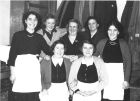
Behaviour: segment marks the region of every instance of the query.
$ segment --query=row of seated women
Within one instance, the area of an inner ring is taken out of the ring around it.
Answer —
[[[116,20],[112,21],[108,26],[107,33],[107,37],[105,38],[103,33],[98,30],[99,25],[95,17],[89,17],[87,21],[86,31],[82,32],[80,30],[80,25],[77,19],[71,19],[66,27],[66,31],[55,26],[56,22],[54,15],[49,15],[44,22],[45,26],[41,29],[37,30],[39,23],[39,15],[35,12],[30,11],[23,15],[23,22],[25,29],[21,31],[15,33],[12,40],[11,47],[9,55],[8,64],[11,69],[11,74],[10,78],[13,84],[12,90],[15,96],[15,101],[55,101],[57,100],[62,101],[66,101],[70,100],[69,98],[74,101],[101,101],[102,97],[105,100],[118,100],[122,101],[124,97],[124,89],[129,88],[129,83],[131,64],[131,57],[128,45],[123,39],[118,39],[121,34],[121,30],[120,23]],[[103,89],[103,95],[100,93]]]

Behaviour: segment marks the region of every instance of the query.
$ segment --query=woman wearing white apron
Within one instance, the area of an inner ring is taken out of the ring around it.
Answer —
[[[15,101],[39,101],[39,93],[41,90],[41,81],[40,64],[38,58],[38,57],[42,50],[47,54],[52,54],[52,53],[49,46],[46,43],[42,36],[36,33],[36,31],[39,27],[40,21],[39,15],[35,12],[29,11],[31,12],[26,12],[23,16],[23,22],[25,29],[22,31],[16,32],[13,37],[11,45],[10,53],[9,54],[8,65],[10,66],[11,70],[11,74],[10,78],[13,84],[12,90],[14,93],[14,95]]]
[[[124,40],[123,39],[119,39],[121,34],[122,34],[121,31],[120,23],[116,20],[110,23],[108,27],[108,39],[104,39],[99,42],[97,46],[97,50],[95,54],[96,55],[98,56],[99,55],[102,57],[105,63],[108,76],[109,80],[108,85],[104,88],[103,95],[103,99],[109,101],[120,100],[120,101],[124,100],[124,89],[128,88],[129,82],[128,84],[129,80],[131,67],[131,59],[130,52],[128,46]]]
[[[86,40],[86,41],[83,42],[82,50],[83,54],[83,56],[77,60],[73,62],[72,66],[71,67],[69,78],[69,84],[71,92],[73,92],[73,101],[101,101],[101,91],[104,87],[107,82],[107,76],[105,70],[104,63],[102,59],[94,56],[93,57],[94,47],[92,43],[92,42]]]
[[[42,60],[41,65],[42,82],[42,92],[40,94],[40,100],[43,101],[68,101],[69,99],[69,89],[67,84],[68,78],[69,73],[71,64],[70,60],[63,57],[65,48],[64,45],[65,44],[59,41],[56,41],[52,46],[52,47],[54,54],[51,58],[50,60]]]

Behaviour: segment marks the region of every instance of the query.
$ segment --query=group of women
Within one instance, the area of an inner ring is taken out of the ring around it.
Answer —
[[[112,21],[108,26],[107,32],[107,36],[105,39],[105,33],[101,33],[98,29],[99,25],[97,19],[93,17],[88,17],[84,32],[81,32],[81,27],[78,20],[74,19],[71,19],[66,27],[66,30],[63,30],[57,27],[56,26],[56,20],[54,15],[48,15],[45,20],[44,25],[41,29],[40,17],[38,13],[32,11],[28,11],[23,16],[23,20],[24,30],[15,33],[12,40],[11,47],[9,55],[8,64],[10,66],[11,72],[10,80],[12,81],[13,85],[12,90],[14,94],[15,101],[55,101],[57,100],[62,101],[66,101],[70,100],[69,98],[74,101],[101,101],[101,99],[109,101],[119,100],[122,101],[124,96],[124,89],[128,88],[129,84],[130,73],[131,67],[131,57],[128,45],[123,39],[119,39],[119,35],[122,35],[121,31],[120,24],[117,20]],[[103,96],[102,93],[102,89],[103,91]]]

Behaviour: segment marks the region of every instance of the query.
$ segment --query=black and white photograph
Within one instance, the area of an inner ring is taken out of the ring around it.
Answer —
[[[0,0],[0,73],[0,101],[140,101],[140,0]]]

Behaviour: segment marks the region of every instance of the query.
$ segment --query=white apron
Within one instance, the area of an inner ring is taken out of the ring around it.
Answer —
[[[68,89],[66,83],[66,82],[62,83],[51,83],[51,87],[46,91],[48,91],[46,95],[45,93],[45,95],[41,93],[39,94],[40,100],[41,101],[70,101],[68,100],[69,98],[69,94]]]
[[[124,90],[122,84],[123,86],[124,78],[123,63],[105,63],[106,67],[106,70],[108,74],[108,77],[109,81],[107,86],[105,86],[104,91],[103,97],[104,99],[115,100],[123,100],[124,96]]]
[[[101,101],[101,92],[97,92],[99,93],[96,93],[90,96],[83,96],[79,94],[75,93],[73,96],[73,101]],[[78,81],[77,88],[83,91],[91,91],[93,89],[94,90],[95,88],[96,90],[99,83],[98,81],[94,83],[85,83]]]
[[[40,64],[36,56],[35,55],[27,54],[25,55],[18,55],[15,62],[15,68],[14,66],[15,70],[14,68],[15,72],[15,77],[16,77],[15,81],[13,85],[12,91],[15,92],[24,92],[22,93],[31,92],[37,92],[41,91],[41,79]]]

